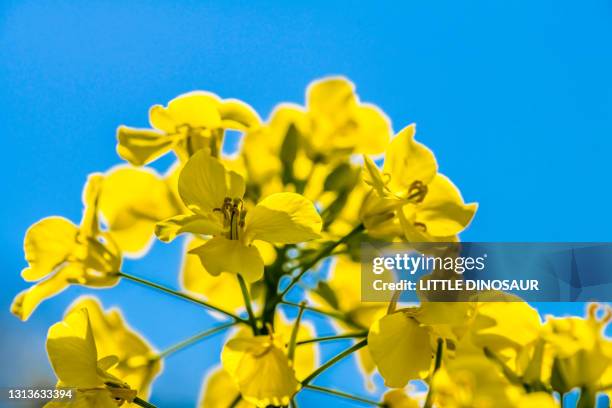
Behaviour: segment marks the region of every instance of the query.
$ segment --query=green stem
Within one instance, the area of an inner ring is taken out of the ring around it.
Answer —
[[[288,353],[287,353],[289,361],[293,362],[294,358],[297,339],[299,328],[304,311],[304,307],[306,306],[305,302],[301,302],[300,306],[296,320],[293,327],[290,340],[288,349]]]
[[[485,355],[494,362],[501,368],[503,373],[509,381],[517,385],[524,385],[522,381],[505,363],[496,353],[489,349],[486,346],[483,350]]]
[[[303,307],[305,310],[324,315],[341,321],[357,329],[365,330],[365,327],[351,320],[343,314],[325,310],[314,307],[308,306]],[[279,303],[290,306],[300,307],[300,304],[292,302],[286,301],[280,301]]]
[[[302,387],[307,385],[318,376],[326,370],[344,358],[367,345],[367,339],[364,339],[338,354],[326,362],[305,378],[302,382]]]
[[[357,396],[343,392],[314,385],[305,385],[304,388],[336,396],[375,406],[383,407],[384,405],[382,403]]]
[[[341,339],[362,338],[366,337],[368,333],[366,330],[362,332],[348,333],[336,335],[313,338],[300,341],[297,342],[296,345],[301,345],[320,342],[337,340]]]
[[[240,274],[237,274],[237,278],[240,285],[241,290],[247,312],[248,313],[249,323],[251,326],[254,335],[257,336],[258,332],[255,316],[253,311],[250,297],[249,292],[244,279]]]
[[[205,307],[225,315],[233,319],[238,322],[245,324],[247,323],[247,321],[232,313],[224,310],[207,302],[178,291],[138,277],[122,272],[118,272],[118,275],[124,278],[132,281],[158,290],[171,295]]]
[[[132,402],[137,405],[146,408],[157,408],[156,406],[136,396]]]
[[[155,358],[158,359],[166,358],[166,357],[192,345],[202,340],[220,332],[230,327],[234,326],[237,322],[231,322],[226,324],[215,327],[208,329],[189,338],[174,345],[159,353]]]
[[[278,296],[281,300],[299,281],[305,273],[315,266],[323,259],[333,252],[334,249],[340,245],[345,243],[351,238],[364,230],[365,228],[363,224],[360,224],[345,236],[339,240],[331,243],[326,246],[317,256],[307,263],[300,268],[300,272],[294,277],[292,279],[288,286],[284,290],[280,292]]]
[[[443,339],[438,337],[437,342],[437,346],[433,372],[431,378],[432,378],[441,366],[443,353]],[[431,385],[431,381],[429,387],[429,388],[423,408],[431,408],[433,403],[433,394]]]

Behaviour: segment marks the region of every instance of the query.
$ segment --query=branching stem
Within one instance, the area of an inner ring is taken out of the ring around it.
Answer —
[[[367,345],[367,339],[364,339],[338,354],[323,364],[308,376],[302,381],[302,386],[306,386],[313,380],[329,368],[338,362],[351,354]]]
[[[124,278],[143,285],[182,299],[205,307],[211,310],[218,312],[227,316],[238,322],[245,324],[249,324],[246,320],[228,311],[224,310],[205,301],[196,298],[181,292],[135,276],[122,272],[118,272],[118,275]]]

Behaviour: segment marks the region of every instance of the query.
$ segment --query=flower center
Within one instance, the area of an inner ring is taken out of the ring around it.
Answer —
[[[212,211],[220,212],[223,217],[223,227],[227,230],[226,237],[232,240],[238,240],[245,225],[245,219],[247,211],[244,207],[243,199],[235,198],[225,197],[224,200],[223,206],[219,208],[216,208]]]

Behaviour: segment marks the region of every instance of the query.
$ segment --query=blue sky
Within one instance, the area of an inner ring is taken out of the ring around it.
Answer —
[[[497,2],[487,0],[371,3],[321,1],[304,4],[269,2],[84,1],[6,1],[0,5],[0,136],[5,153],[0,163],[0,178],[4,191],[0,206],[3,219],[0,237],[4,287],[0,295],[0,310],[7,310],[12,296],[25,286],[17,274],[24,265],[21,245],[24,231],[30,224],[47,215],[60,214],[77,221],[81,212],[80,192],[87,173],[106,170],[120,161],[114,150],[114,131],[119,124],[146,126],[148,107],[190,90],[202,89],[248,101],[265,118],[276,103],[283,101],[301,102],[307,82],[324,75],[341,74],[353,79],[363,100],[378,104],[389,116],[396,130],[416,121],[418,138],[435,151],[442,170],[459,186],[467,200],[480,202],[479,213],[463,239],[477,241],[612,241],[609,180],[612,143],[612,23],[612,4],[608,1],[575,2],[554,0]],[[204,328],[211,320],[198,309],[123,282],[117,290],[97,292],[106,305],[122,305],[129,320],[161,348]],[[49,375],[43,348],[44,334],[74,297],[89,290],[73,289],[43,305],[26,326],[5,313],[0,313],[0,358],[17,363],[12,374],[2,370],[0,381],[16,385],[40,372],[42,382]],[[220,337],[175,356],[158,382],[154,396],[161,405],[195,400],[204,370],[217,356]],[[176,262],[180,248],[158,245],[144,261],[127,265],[129,270],[172,285],[176,284]],[[541,311],[561,313],[582,311],[582,305],[542,305]],[[331,371],[321,384],[355,369],[350,360]],[[324,358],[346,345],[341,343],[326,349]],[[313,394],[305,394],[304,402],[324,401]],[[342,389],[359,389],[359,383],[339,384]],[[180,323],[170,323],[178,312],[185,316]]]

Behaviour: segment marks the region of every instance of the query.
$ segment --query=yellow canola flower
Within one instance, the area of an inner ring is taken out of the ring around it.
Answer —
[[[598,320],[597,313],[600,307],[596,304],[591,304],[588,309],[587,318],[571,317],[556,318],[550,317],[546,322],[543,337],[553,348],[554,360],[552,369],[551,382],[554,389],[562,393],[577,387],[593,391],[602,386],[607,386],[605,375],[612,365],[612,341],[603,334],[606,327],[612,319],[612,308],[606,308],[604,317]]]
[[[227,408],[240,394],[238,383],[234,381],[235,376],[230,375],[228,371],[221,367],[210,374],[205,380],[203,388],[200,406],[208,408]],[[295,373],[295,378],[299,380],[304,378],[311,373],[318,365],[318,346],[315,342],[298,346],[295,350],[294,361],[290,365]],[[275,315],[274,322],[274,346],[286,353],[287,342],[291,339],[294,323],[290,321],[280,312]],[[297,341],[309,339],[316,337],[316,332],[312,324],[302,319],[296,338]],[[236,334],[235,339],[248,339],[253,340],[258,338],[253,336],[251,331],[245,329]],[[242,399],[237,407],[254,407],[256,403]],[[240,388],[256,387],[262,384],[252,384],[248,387],[244,385]],[[230,352],[224,352],[232,358],[237,355]],[[284,361],[282,356],[278,355],[274,358]],[[253,377],[253,381],[259,381],[260,379]]]
[[[49,217],[37,222],[27,230],[24,242],[25,257],[29,265],[21,273],[24,280],[36,283],[28,289],[17,295],[11,306],[12,313],[23,320],[27,320],[34,310],[42,301],[58,294],[72,284],[76,284],[94,287],[109,287],[115,285],[119,278],[117,273],[120,269],[121,261],[120,251],[111,236],[99,229],[98,210],[99,194],[103,184],[103,177],[97,173],[89,177],[83,191],[84,212],[80,226],[76,226],[70,221],[61,217]]]
[[[126,323],[119,309],[104,310],[98,300],[93,297],[86,297],[76,300],[68,311],[67,316],[80,310],[87,310],[97,350],[99,356],[116,356],[117,364],[108,370],[110,374],[120,379],[138,392],[138,396],[145,399],[149,396],[151,384],[156,377],[162,370],[162,361],[156,357],[156,352],[146,340]]]
[[[149,119],[152,129],[142,129],[120,126],[117,131],[118,144],[117,149],[119,156],[134,165],[143,165],[151,162],[171,151],[183,162],[200,149],[204,149],[213,155],[218,156],[221,148],[221,144],[225,130],[230,129],[243,131],[259,125],[260,120],[256,112],[248,105],[241,101],[233,99],[221,99],[216,95],[208,92],[196,91],[181,95],[170,101],[167,107],[155,105],[149,110]]]
[[[418,307],[412,307],[395,311],[382,317],[371,326],[368,336],[368,346],[375,364],[384,379],[387,386],[395,388],[402,388],[411,380],[425,379],[429,376],[438,342],[443,340],[443,344],[458,344],[465,335],[472,319],[473,305],[466,302],[424,302]],[[447,358],[449,353],[442,357]]]
[[[186,232],[214,236],[203,245],[190,251],[199,256],[203,267],[211,274],[216,276],[223,272],[241,274],[248,282],[254,282],[263,276],[264,262],[258,249],[252,243],[257,240],[265,241],[270,243],[291,244],[303,242],[319,237],[322,221],[312,202],[295,193],[278,193],[267,197],[247,212],[243,198],[245,191],[245,180],[234,171],[228,171],[220,161],[212,157],[206,151],[200,151],[193,156],[184,167],[179,177],[179,194],[191,213],[170,218],[157,224],[156,233],[160,239],[167,242],[175,238],[179,234]]]
[[[267,334],[249,338],[241,337],[232,339],[225,344],[221,356],[221,360],[224,368],[231,376],[238,388],[243,398],[259,407],[265,407],[269,405],[288,405],[292,397],[300,387],[294,370],[285,351],[285,346],[281,338],[273,334]]]
[[[334,155],[341,153],[350,153],[377,154],[383,152],[389,141],[391,133],[391,128],[389,120],[384,113],[374,105],[361,103],[356,93],[354,84],[345,77],[329,77],[312,82],[309,86],[306,93],[306,114],[308,126],[305,133],[311,157]]]
[[[131,389],[127,384],[107,371],[119,362],[116,356],[110,355],[98,359],[98,354],[88,314],[87,309],[79,309],[73,311],[66,316],[63,321],[55,324],[49,329],[46,345],[48,355],[53,369],[58,379],[57,388],[67,388],[74,389],[76,393],[75,401],[51,402],[44,407],[49,408],[72,407],[77,408],[93,407],[108,408],[120,406],[125,402],[131,402],[136,396],[136,390]]]
[[[538,393],[526,394],[522,388],[511,384],[503,375],[495,364],[483,356],[471,355],[458,358],[450,361],[436,373],[432,381],[432,387],[434,406],[442,408],[516,408],[533,407],[550,408],[557,407],[556,401],[547,393]]]
[[[127,166],[117,166],[106,173],[103,187],[100,195],[99,206],[103,218],[108,226],[109,232],[124,254],[129,254],[134,256],[143,255],[149,246],[154,236],[155,223],[180,213],[181,208],[173,192],[169,181],[161,177],[152,169]]]
[[[406,239],[412,242],[435,241],[454,241],[456,236],[469,225],[477,209],[477,203],[465,204],[458,189],[447,177],[439,173],[434,155],[428,148],[414,139],[416,129],[415,125],[408,125],[390,143],[386,153],[382,172],[369,157],[364,156],[366,173],[365,178],[367,183],[371,185],[374,193],[370,195],[362,210],[362,218],[368,230],[374,231],[390,223],[399,223]]]
[[[518,350],[532,344],[540,338],[542,325],[538,312],[527,303],[512,295],[497,292],[499,299],[495,301],[479,302],[476,307],[474,319],[471,328],[473,341],[482,348],[486,347],[494,351],[501,351],[508,348]]]
[[[433,360],[433,350],[430,340],[430,334],[428,329],[420,324],[408,313],[400,311],[384,316],[373,324],[368,335],[368,346],[374,361],[387,386],[394,388],[403,388],[409,381],[423,379],[428,376]]]

